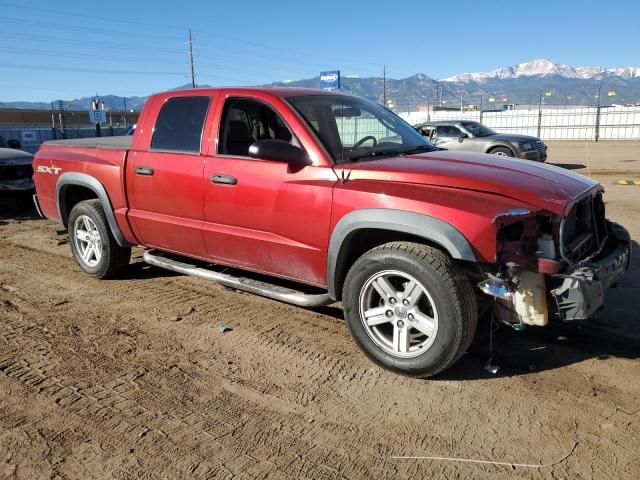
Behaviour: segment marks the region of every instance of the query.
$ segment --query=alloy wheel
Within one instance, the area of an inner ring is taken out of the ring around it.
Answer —
[[[77,252],[81,261],[89,267],[94,267],[98,265],[102,256],[102,240],[98,229],[94,221],[88,215],[81,215],[75,220],[74,227],[74,241]]]
[[[438,327],[438,312],[432,297],[424,286],[409,274],[398,270],[386,270],[377,273],[369,278],[362,287],[359,298],[360,317],[366,332],[375,344],[390,355],[406,358],[414,357],[422,354],[430,348],[436,338]]]

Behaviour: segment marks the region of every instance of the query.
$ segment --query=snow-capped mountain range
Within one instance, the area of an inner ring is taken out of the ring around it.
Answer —
[[[454,105],[462,99],[467,103],[480,103],[482,98],[507,98],[509,103],[524,104],[535,102],[542,91],[551,92],[551,96],[545,99],[546,104],[592,105],[596,101],[595,96],[602,89],[606,103],[634,104],[640,102],[640,67],[631,66],[614,68],[594,67],[574,67],[544,59],[540,59],[479,73],[464,73],[438,80],[421,73],[400,79],[375,77],[361,77],[351,74],[342,76],[341,90],[379,102],[383,100],[383,85],[386,85],[386,98],[392,100],[399,109],[415,108],[433,101],[439,96],[443,104]],[[50,102],[18,102],[0,98],[0,108],[25,108],[50,109]],[[319,75],[312,78],[275,82],[271,85],[319,88]],[[105,94],[100,97],[110,109],[119,110],[123,104],[122,97],[109,96]],[[146,97],[127,97],[127,107],[139,110],[146,101]],[[79,109],[89,108],[90,96],[77,99],[64,101]]]
[[[443,82],[462,83],[476,82],[483,83],[491,79],[503,80],[524,77],[540,77],[557,76],[569,79],[603,80],[609,77],[618,77],[626,80],[640,77],[640,67],[629,66],[612,68],[596,67],[574,67],[564,64],[557,63],[546,59],[535,60],[511,66],[500,68],[486,72],[464,73],[442,79]]]

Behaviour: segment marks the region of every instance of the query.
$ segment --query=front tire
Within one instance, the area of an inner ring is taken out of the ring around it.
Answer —
[[[492,149],[490,153],[494,155],[500,156],[513,157],[515,156],[513,152],[509,148],[503,147],[499,147]]]
[[[446,254],[432,247],[410,242],[392,242],[377,247],[364,254],[353,264],[346,277],[343,292],[343,304],[347,323],[354,340],[369,358],[383,368],[414,377],[426,377],[435,375],[445,370],[458,360],[470,345],[476,330],[478,310],[476,298],[469,280]]]
[[[77,203],[73,208],[69,216],[68,225],[69,242],[71,246],[72,253],[76,262],[84,272],[92,276],[103,279],[115,277],[129,263],[131,252],[130,247],[122,247],[118,245],[111,231],[102,205],[99,200],[88,200]]]

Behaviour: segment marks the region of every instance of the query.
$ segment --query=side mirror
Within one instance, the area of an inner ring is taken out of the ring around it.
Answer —
[[[469,137],[467,133],[461,132],[458,138],[458,140],[461,144],[462,143],[464,139]]]
[[[23,146],[22,145],[20,141],[16,139],[8,139],[7,142],[8,146],[13,149],[19,149]]]
[[[293,165],[302,167],[310,164],[310,159],[304,150],[285,141],[274,139],[265,139],[253,142],[249,148],[249,155],[251,158],[271,160],[284,162]]]

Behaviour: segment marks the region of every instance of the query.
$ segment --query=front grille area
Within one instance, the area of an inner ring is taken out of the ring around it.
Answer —
[[[0,164],[0,181],[5,180],[18,180],[27,178],[31,178],[33,175],[33,167],[30,165],[13,165],[1,166]]]
[[[606,239],[607,233],[606,229],[605,210],[602,193],[588,197],[576,203],[563,223],[562,236],[562,244],[565,257],[575,264],[587,259],[599,252]]]
[[[546,145],[541,141],[539,140],[535,142],[535,147],[537,150],[540,156],[546,155]]]

